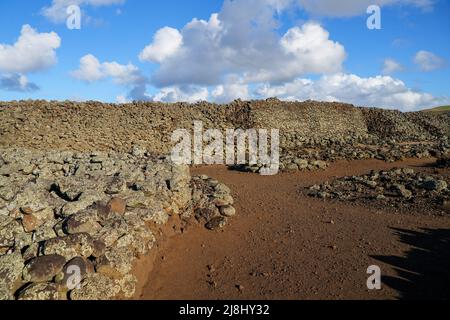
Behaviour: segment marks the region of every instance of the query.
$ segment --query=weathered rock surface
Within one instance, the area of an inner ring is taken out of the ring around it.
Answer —
[[[68,151],[35,151],[27,149],[0,149],[1,164],[0,169],[0,299],[43,300],[62,300],[67,298],[77,300],[132,298],[135,292],[137,280],[132,274],[134,261],[154,248],[158,235],[152,231],[169,222],[171,216],[178,215],[186,222],[192,218],[196,209],[214,208],[217,217],[232,213],[233,209],[229,206],[233,201],[229,188],[209,178],[205,180],[190,177],[189,167],[173,165],[166,157],[154,157],[142,148],[136,147],[130,153],[100,152],[79,153]],[[194,200],[194,189],[199,198]],[[211,221],[202,221],[205,225]],[[223,227],[223,222],[217,225]]]
[[[33,300],[31,301],[40,300],[67,300],[67,293],[56,284],[54,283],[35,283],[28,286],[19,293],[18,298],[20,300]]]
[[[23,273],[23,278],[25,282],[45,282],[50,281],[60,272],[61,272],[67,260],[63,257],[58,255],[49,255],[45,256],[42,256],[35,258],[25,266]]]
[[[226,105],[219,105],[202,102],[195,104],[178,103],[170,104],[137,102],[124,105],[104,104],[95,102],[78,103],[72,102],[23,101],[15,102],[0,102],[1,115],[0,120],[0,146],[15,146],[40,150],[51,150],[70,151],[65,158],[56,156],[45,165],[34,162],[20,161],[14,165],[23,173],[41,172],[41,177],[57,169],[81,174],[92,169],[114,171],[114,163],[107,155],[112,150],[123,153],[131,150],[131,156],[138,159],[154,154],[170,154],[173,145],[170,141],[171,135],[176,129],[192,129],[194,121],[202,121],[205,129],[212,128],[222,130],[229,128],[279,129],[281,134],[280,140],[281,170],[315,170],[325,168],[328,163],[341,159],[378,159],[389,162],[405,158],[419,158],[442,155],[449,151],[450,113],[435,113],[418,112],[410,113],[372,108],[358,108],[347,104],[310,101],[301,102],[287,102],[276,99],[268,99],[264,101],[235,101]],[[126,190],[127,175],[117,177],[111,174],[111,178],[106,182],[105,191],[107,195],[114,195]],[[80,197],[80,189],[63,180],[57,184],[67,199]],[[95,152],[89,163],[81,165],[70,163],[74,150],[81,152]],[[0,188],[0,198],[11,198],[17,193],[15,189]],[[242,170],[259,172],[261,165],[236,167]],[[70,214],[74,210],[70,204],[67,209]]]

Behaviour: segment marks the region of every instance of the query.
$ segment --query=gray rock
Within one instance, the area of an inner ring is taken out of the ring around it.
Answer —
[[[394,188],[398,195],[404,198],[408,199],[412,198],[413,193],[409,190],[403,185],[400,185],[398,184],[394,186]]]
[[[101,241],[105,243],[106,247],[110,247],[121,237],[125,235],[128,231],[128,226],[125,220],[122,216],[116,215],[115,217],[110,219],[106,222],[101,230],[96,234],[94,238]]]
[[[79,288],[76,288],[70,292],[70,298],[75,301],[104,300],[112,300],[120,293],[121,289],[119,285],[112,279],[103,274],[99,273],[93,273],[87,275],[82,281]]]
[[[13,293],[4,285],[0,284],[0,301],[15,300]]]
[[[55,226],[58,222],[59,221],[55,219],[51,219],[46,222],[37,229],[34,234],[34,241],[39,242],[51,239],[57,236],[56,232],[55,231]]]
[[[137,145],[134,145],[132,149],[131,154],[136,157],[144,157],[147,151],[145,147]]]
[[[67,296],[66,292],[62,290],[57,284],[53,283],[39,283],[35,284],[32,284],[27,287],[21,291],[18,297],[19,300],[43,301],[56,300],[67,300]]]
[[[13,291],[15,289],[20,285],[21,281],[21,277],[24,266],[24,262],[22,256],[19,251],[11,254],[2,256],[0,258],[0,287],[6,287],[9,291]]]
[[[225,206],[220,208],[220,212],[223,216],[230,217],[235,216],[236,214],[236,209],[232,206]]]
[[[303,159],[295,159],[294,162],[296,165],[297,163],[298,169],[303,170],[307,168],[309,163],[308,162],[307,160]]]
[[[122,277],[130,272],[132,268],[132,263],[134,258],[133,251],[126,247],[120,248],[114,248],[107,250],[105,254],[97,259],[95,267],[97,272],[105,275],[109,277],[114,279],[118,279]]]
[[[107,183],[107,184],[105,192],[110,195],[118,194],[127,190],[127,184],[125,180],[120,177],[111,177]]]
[[[59,238],[55,238],[45,241],[43,247],[43,251],[45,255],[50,255],[55,254],[63,256],[66,260],[70,260],[75,257],[79,256],[88,258],[93,254],[94,250],[94,240],[89,234],[85,233],[81,233]]]

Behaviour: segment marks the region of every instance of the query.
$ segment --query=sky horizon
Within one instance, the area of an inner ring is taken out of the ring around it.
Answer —
[[[450,52],[450,2],[445,0],[345,0],[337,2],[330,0],[192,0],[188,1],[92,0],[5,0],[0,2],[0,101],[36,99],[53,100],[97,101],[115,103],[129,102],[134,100],[170,102],[184,101],[189,102],[204,101],[227,103],[236,99],[249,100],[275,97],[284,100],[307,100],[334,101],[363,106],[415,111],[450,104],[449,70]]]

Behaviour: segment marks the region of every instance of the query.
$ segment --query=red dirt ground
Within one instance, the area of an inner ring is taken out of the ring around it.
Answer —
[[[300,192],[301,188],[342,176],[365,174],[373,169],[378,170],[396,167],[406,167],[432,172],[436,169],[428,167],[434,160],[411,160],[391,164],[374,160],[335,163],[325,171],[288,173],[267,177],[246,173],[230,171],[223,167],[205,167],[192,169],[192,174],[206,174],[225,183],[233,190],[237,214],[222,231],[212,232],[200,226],[194,226],[182,234],[161,243],[154,263],[138,269],[142,279],[148,278],[138,296],[139,299],[369,299],[381,299],[450,298],[449,288],[450,216],[441,217],[415,212],[399,214],[388,208],[380,210],[355,204],[309,198]],[[383,282],[381,291],[371,291],[366,288],[367,268],[372,265],[377,265],[381,268]]]

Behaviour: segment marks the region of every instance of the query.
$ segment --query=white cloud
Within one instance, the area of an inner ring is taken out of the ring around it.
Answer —
[[[433,10],[434,0],[338,0],[340,1],[332,0],[296,0],[300,6],[308,12],[319,16],[340,17],[348,17],[366,14],[367,8],[371,5],[378,5],[382,7],[390,5],[404,5],[413,6],[421,9],[424,11],[428,11]]]
[[[329,34],[320,24],[309,22],[300,27],[295,27],[280,36],[278,32],[279,22],[276,17],[277,13],[288,7],[292,0],[225,0],[220,13],[211,15],[209,21],[194,19],[179,30],[164,28],[157,32],[152,43],[143,50],[140,55],[141,60],[147,60],[160,63],[159,69],[153,74],[152,83],[158,87],[193,85],[207,86],[220,85],[229,75],[240,75],[247,83],[262,81],[290,81],[303,74],[310,73],[333,73],[341,70],[346,54],[343,46],[329,39]]]
[[[80,59],[80,64],[79,69],[72,72],[71,75],[76,78],[88,82],[94,82],[105,78],[106,76],[102,71],[102,66],[98,59],[94,55],[88,54]]]
[[[194,103],[200,101],[204,101],[208,100],[209,94],[208,89],[204,87],[187,86],[183,88],[177,87],[169,87],[161,89],[160,91],[151,98],[151,100],[161,102],[183,102]]]
[[[88,82],[94,82],[108,78],[112,78],[116,83],[125,85],[145,82],[145,78],[141,74],[140,70],[132,64],[123,65],[116,62],[105,62],[101,63],[94,55],[88,54],[81,58],[79,68],[71,73],[72,76],[77,79]]]
[[[227,103],[234,100],[238,99],[247,100],[250,98],[249,88],[247,84],[244,84],[242,80],[232,77],[226,83],[216,86],[212,91],[212,100],[217,103]]]
[[[100,62],[92,53],[81,57],[79,68],[70,74],[75,78],[90,83],[111,78],[115,83],[129,87],[131,87],[130,93],[124,99],[120,96],[116,99],[125,100],[123,99],[140,100],[151,100],[151,97],[146,94],[147,78],[143,76],[138,68],[132,64],[123,65],[116,62]]]
[[[152,44],[148,46],[140,53],[139,57],[141,61],[149,61],[154,62],[161,63],[168,58],[177,52],[183,42],[183,37],[177,29],[166,27],[161,29],[155,34],[154,39]]]
[[[389,76],[379,76],[366,78],[362,78],[352,74],[347,74],[339,73],[332,75],[326,75],[315,81],[307,79],[297,79],[292,82],[277,86],[261,85],[256,91],[256,95],[261,98],[276,97],[287,100],[305,100],[309,99],[327,101],[337,101],[351,103],[363,106],[370,106],[397,109],[405,111],[412,111],[431,106],[449,103],[450,99],[446,97],[437,98],[427,93],[423,93],[409,89],[402,80],[395,79]]]
[[[12,45],[4,44],[0,44],[0,71],[10,73],[26,73],[39,71],[47,69],[55,65],[57,61],[56,50],[61,44],[61,39],[55,32],[45,33],[39,33],[29,25],[24,25],[21,30],[21,34],[16,42]]]
[[[387,75],[389,75],[394,73],[399,72],[404,70],[404,68],[400,63],[393,59],[389,58],[387,58],[386,60],[385,58],[383,65],[382,74]]]
[[[116,5],[122,4],[127,0],[52,0],[51,6],[42,8],[41,11],[42,15],[43,15],[51,21],[55,23],[61,23],[66,21],[67,17],[67,8],[72,5],[77,5],[81,7],[86,6],[95,6],[93,7]]]
[[[445,67],[446,63],[444,59],[430,52],[422,50],[422,51],[417,52],[417,53],[414,58],[414,63],[419,66],[420,70],[426,72],[428,72],[440,69],[444,67]]]
[[[14,73],[16,74],[8,74],[0,75],[0,89],[6,90],[6,91],[29,92],[39,90],[39,88],[36,84],[29,82],[26,76],[25,75]]]

